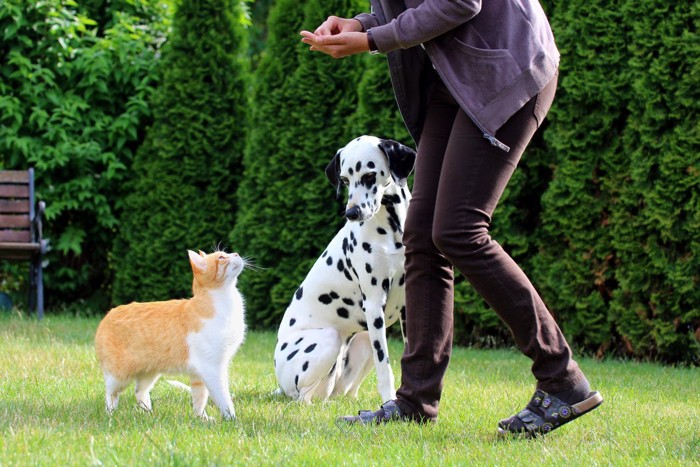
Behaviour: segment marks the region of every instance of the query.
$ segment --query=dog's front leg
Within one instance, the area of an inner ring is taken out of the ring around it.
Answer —
[[[394,384],[394,376],[390,365],[389,358],[384,315],[384,305],[386,302],[386,297],[382,297],[382,299],[374,301],[366,300],[363,307],[367,320],[367,324],[370,340],[372,347],[374,361],[377,372],[377,387],[383,402],[395,399],[396,395]]]

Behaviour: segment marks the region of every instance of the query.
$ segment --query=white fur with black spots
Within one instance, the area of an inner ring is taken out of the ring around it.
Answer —
[[[326,174],[339,192],[343,184],[348,188],[348,200],[345,211],[346,223],[319,257],[294,295],[280,325],[274,356],[275,372],[281,391],[296,400],[310,403],[313,398],[324,400],[333,395],[349,395],[355,398],[362,382],[374,366],[377,371],[377,384],[382,402],[395,399],[394,379],[388,356],[386,328],[400,319],[403,336],[405,311],[403,227],[411,195],[406,183],[415,162],[415,151],[397,142],[369,136],[362,136],[353,140],[337,152],[326,169]]]

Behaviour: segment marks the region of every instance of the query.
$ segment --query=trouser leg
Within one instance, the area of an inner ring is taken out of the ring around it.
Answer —
[[[418,151],[413,198],[405,227],[406,263],[407,327],[408,344],[402,359],[402,386],[397,392],[398,403],[402,410],[417,417],[436,418],[444,374],[450,357],[453,325],[453,284],[451,263],[463,274],[511,330],[516,344],[533,362],[532,371],[541,389],[552,392],[568,389],[583,377],[559,328],[526,275],[488,232],[492,214],[523,152],[552,101],[556,84],[555,79],[539,96],[532,99],[502,127],[496,137],[512,148],[508,153],[490,145],[470,119],[453,103],[453,113],[447,112],[449,101],[439,87],[431,103]]]

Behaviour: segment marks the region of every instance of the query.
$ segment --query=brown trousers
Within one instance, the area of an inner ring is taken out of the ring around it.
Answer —
[[[497,133],[496,137],[511,148],[508,153],[492,145],[459,107],[439,79],[430,96],[425,122],[419,143],[411,201],[405,227],[404,242],[406,249],[407,344],[401,362],[402,374],[401,385],[397,392],[397,403],[404,413],[416,419],[432,420],[437,418],[444,377],[452,350],[453,330],[454,268],[461,272],[510,329],[518,348],[533,360],[532,371],[541,390],[554,393],[573,387],[583,376],[560,329],[530,281],[516,263],[488,233],[491,216],[522,154],[550,107],[556,90],[556,76],[542,92],[524,105]]]

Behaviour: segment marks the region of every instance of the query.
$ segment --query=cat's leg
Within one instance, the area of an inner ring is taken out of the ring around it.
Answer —
[[[333,395],[349,395],[352,397],[357,397],[357,393],[361,384],[374,367],[373,354],[368,331],[364,331],[355,335],[349,343],[343,359],[341,374],[333,391]]]
[[[218,365],[208,365],[202,369],[201,374],[202,378],[205,383],[211,398],[220,411],[223,418],[227,420],[232,420],[236,418],[233,404],[229,390],[228,383],[227,365],[222,364]]]
[[[130,381],[121,380],[113,376],[110,372],[104,371],[104,376],[106,391],[106,411],[111,414],[117,407],[120,393],[127,387]]]
[[[138,404],[141,408],[149,412],[152,411],[152,405],[150,395],[150,391],[161,375],[156,373],[157,374],[141,375],[137,376],[135,386],[135,393]]]
[[[193,408],[196,415],[197,416],[207,421],[214,420],[206,414],[206,406],[209,396],[209,392],[204,382],[200,379],[192,377],[190,383]]]

